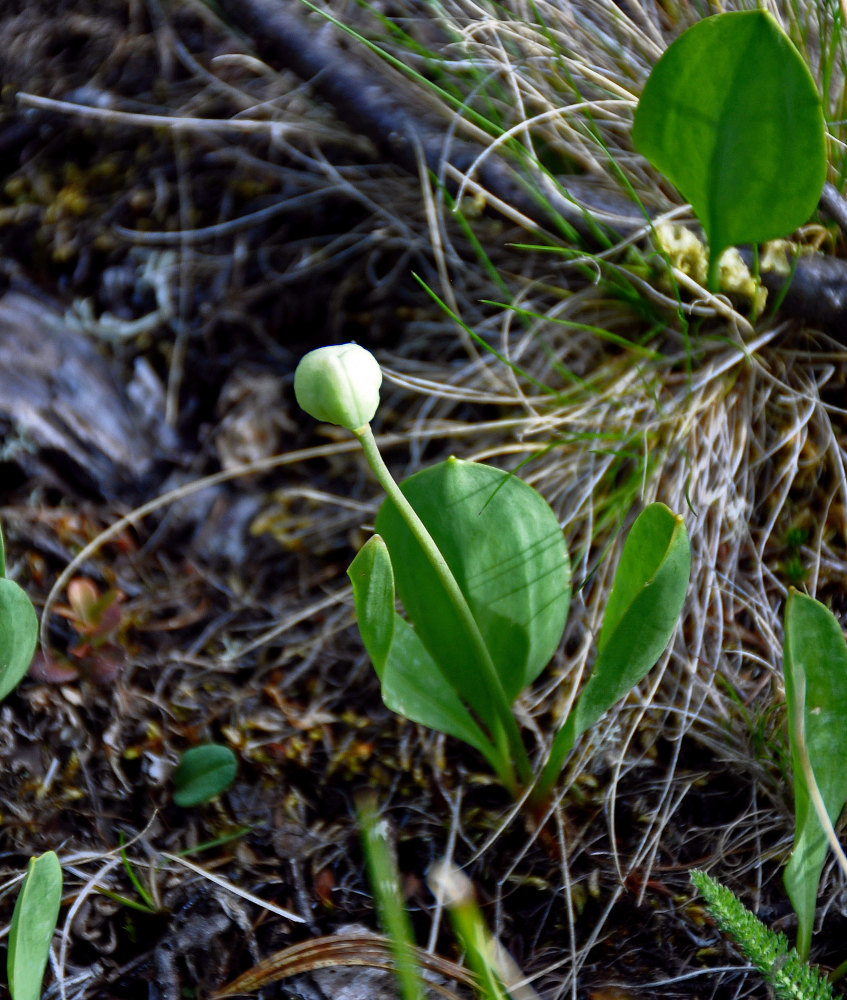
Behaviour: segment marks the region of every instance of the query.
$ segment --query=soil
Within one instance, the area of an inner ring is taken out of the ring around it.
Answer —
[[[814,579],[818,594],[841,610],[844,352],[821,331],[778,316],[756,325],[764,360],[694,386],[676,315],[610,271],[601,289],[588,258],[560,271],[519,220],[477,210],[462,221],[422,195],[421,182],[343,120],[289,69],[258,59],[260,47],[197,1],[137,0],[4,4],[0,146],[0,483],[9,572],[31,595],[42,621],[42,645],[29,675],[0,707],[0,927],[8,926],[20,876],[30,856],[53,848],[63,861],[65,895],[44,994],[90,1000],[205,997],[270,955],[297,942],[379,928],[363,863],[354,803],[362,789],[374,789],[394,843],[417,942],[458,961],[456,941],[425,884],[430,864],[448,854],[471,876],[488,923],[542,998],[763,998],[767,989],[710,922],[687,880],[690,867],[706,867],[773,927],[794,933],[780,875],[793,830],[779,673],[779,603],[788,583]],[[527,825],[472,751],[389,713],[356,631],[345,570],[373,523],[380,492],[347,434],[305,418],[293,402],[293,367],[307,349],[352,339],[374,350],[389,373],[375,426],[398,477],[452,453],[517,465],[518,416],[542,459],[529,474],[563,519],[580,584],[563,650],[540,687],[520,703],[530,747],[539,754],[588,653],[606,577],[596,569],[620,524],[591,524],[579,481],[638,496],[642,456],[654,445],[658,465],[643,462],[660,498],[693,477],[700,512],[691,612],[656,678],[596,728],[569,762],[546,838]],[[235,783],[213,802],[185,809],[174,804],[173,772],[184,750],[211,741],[231,747],[239,763]],[[375,998],[394,989],[365,967],[331,980],[316,968],[263,986],[262,997]],[[828,865],[813,959],[828,968],[840,964],[846,917],[843,875]],[[597,410],[581,403],[551,429],[547,460],[537,371],[567,400],[571,386],[596,386]],[[387,3],[374,9],[429,47],[444,45],[443,24],[424,6]],[[504,300],[503,283],[535,314],[555,316],[566,290],[580,306],[564,327],[511,324],[486,303]],[[713,314],[704,319],[694,369],[718,371],[740,329]],[[692,406],[692,426],[628,415],[633,393],[647,409],[666,392]],[[634,372],[629,344],[670,357],[662,387]],[[607,445],[583,441],[594,425],[625,442],[613,464],[590,471]],[[334,14],[365,33],[376,31],[372,14],[340,2]],[[794,410],[813,397],[829,420],[801,426]],[[96,618],[82,621],[74,593],[102,598]],[[515,362],[515,372],[477,346],[470,330]],[[462,315],[457,325],[422,282]],[[297,915],[296,921],[258,905],[255,897]]]

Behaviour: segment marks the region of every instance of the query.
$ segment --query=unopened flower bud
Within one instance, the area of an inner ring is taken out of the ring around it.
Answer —
[[[376,358],[369,351],[354,343],[323,347],[307,353],[300,361],[295,372],[294,387],[296,399],[301,408],[317,419],[356,431],[371,421],[378,407],[382,373]]]

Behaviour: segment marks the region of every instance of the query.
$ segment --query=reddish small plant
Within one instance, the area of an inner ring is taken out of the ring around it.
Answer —
[[[38,680],[53,683],[66,683],[84,676],[98,683],[104,684],[113,681],[127,661],[127,651],[119,639],[119,631],[127,623],[123,607],[124,595],[116,589],[110,589],[102,593],[94,582],[84,577],[76,577],[68,585],[68,604],[56,607],[56,612],[71,623],[80,638],[68,649],[67,656],[55,653],[38,652],[30,668],[30,674]]]

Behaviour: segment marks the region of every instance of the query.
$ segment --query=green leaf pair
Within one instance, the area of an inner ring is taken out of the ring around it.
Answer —
[[[654,68],[644,88],[634,120],[632,135],[634,146],[679,189],[703,225],[710,247],[709,288],[718,289],[718,262],[723,249],[738,243],[756,243],[786,236],[809,219],[818,201],[826,176],[826,132],[821,100],[807,65],[773,17],[763,10],[722,13],[696,23],[670,46]]]
[[[453,736],[476,748],[515,794],[535,780],[534,801],[545,800],[575,739],[645,675],[667,644],[681,610],[688,579],[690,556],[685,526],[662,504],[652,504],[637,520],[624,547],[600,636],[595,670],[556,740],[549,762],[538,776],[533,776],[512,707],[520,692],[538,676],[561,642],[570,601],[570,567],[563,534],[550,507],[534,489],[512,475],[484,465],[450,459],[414,475],[400,486],[403,494],[422,521],[456,581],[470,613],[470,622],[445,590],[430,558],[391,499],[384,502],[376,521],[377,533],[362,549],[349,568],[360,632],[381,682],[383,700],[390,709],[414,721]],[[395,588],[409,621],[395,611]]]
[[[34,653],[38,634],[38,621],[30,599],[19,585],[5,577],[5,549],[2,534],[0,530],[0,700],[6,697],[18,684],[28,669]]]

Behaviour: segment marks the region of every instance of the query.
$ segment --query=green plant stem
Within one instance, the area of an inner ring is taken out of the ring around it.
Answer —
[[[513,795],[517,793],[520,785],[526,786],[532,779],[531,764],[494,663],[465,597],[446,561],[426,527],[393,478],[379,451],[370,424],[365,425],[353,431],[360,443],[370,466],[389,499],[395,506],[424,552],[463,624],[470,640],[475,647],[486,676],[479,680],[489,688],[498,718],[483,721],[487,723],[502,763],[497,769],[500,779]]]
[[[529,798],[530,806],[539,814],[547,809],[550,802],[553,787],[561,774],[565,760],[573,747],[577,737],[575,726],[575,712],[576,704],[569,715],[554,737],[549,757],[535,783]]]

